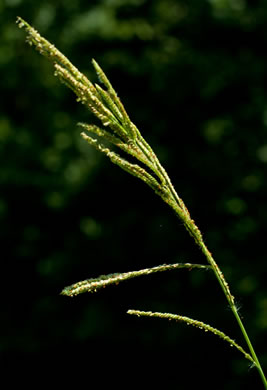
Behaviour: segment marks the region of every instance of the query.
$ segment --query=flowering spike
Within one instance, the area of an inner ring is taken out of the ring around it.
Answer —
[[[123,273],[117,273],[105,275],[102,275],[97,278],[93,278],[82,281],[74,284],[63,289],[61,293],[63,295],[71,296],[75,296],[87,292],[95,292],[109,285],[116,284],[126,280],[141,276],[149,275],[153,273],[186,268],[190,270],[193,269],[210,269],[210,267],[206,265],[186,263],[177,263],[175,264],[165,264],[158,266],[150,268],[143,269],[138,271],[134,271]]]
[[[239,345],[232,339],[223,332],[203,322],[195,320],[185,316],[178,315],[167,313],[153,312],[149,311],[129,310],[126,312],[131,315],[150,317],[154,317],[161,318],[183,322],[196,327],[205,331],[208,332],[208,331],[218,336],[227,342],[232,346],[235,346],[240,352],[244,354],[245,358],[249,360],[254,363],[255,363],[254,359]]]

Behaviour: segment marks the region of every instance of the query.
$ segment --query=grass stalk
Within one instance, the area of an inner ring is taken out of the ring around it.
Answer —
[[[254,349],[246,330],[242,321],[238,313],[236,306],[234,305],[235,306],[231,307],[233,313],[238,323],[244,338],[247,344],[252,357],[253,357],[254,362],[255,366],[257,369],[264,385],[266,390],[267,388],[267,381],[264,373],[260,363]]]
[[[229,286],[225,279],[224,275],[205,244],[200,231],[193,220],[190,218],[190,214],[187,212],[182,214],[182,218],[181,218],[180,205],[180,199],[177,194],[176,201],[178,203],[168,203],[178,215],[183,221],[186,228],[189,232],[194,238],[196,243],[200,248],[202,252],[205,256],[213,271],[221,287],[231,309],[231,310],[235,317],[242,333],[246,343],[253,358],[254,364],[258,371],[264,385],[265,389],[267,389],[267,381],[264,373],[260,363],[245,328],[237,309],[234,300],[234,296],[231,294]],[[172,194],[176,193],[174,188],[173,188],[166,172],[164,170],[164,175],[169,186],[169,190]]]

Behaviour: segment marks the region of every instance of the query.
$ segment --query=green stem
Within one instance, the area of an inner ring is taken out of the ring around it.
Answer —
[[[264,385],[265,389],[267,389],[267,381],[261,366],[251,342],[242,321],[238,313],[236,306],[234,302],[234,298],[231,294],[227,283],[221,271],[203,241],[198,243],[202,251],[206,257],[214,272],[216,277],[220,284],[227,299],[231,309],[236,319],[249,349],[252,357],[253,357],[254,363],[260,375]]]
[[[182,219],[185,226],[192,236],[206,258],[212,269],[226,297],[232,311],[237,321],[254,361],[254,363],[260,375],[264,385],[265,389],[267,390],[267,381],[263,371],[260,363],[255,352],[245,328],[239,315],[234,301],[234,297],[231,293],[228,285],[222,272],[204,242],[201,233],[188,213],[186,208],[181,210],[181,205],[176,196],[175,197],[175,202],[167,202],[173,209],[178,216]],[[176,194],[175,190],[167,178],[169,177],[164,171],[164,175],[169,186],[169,192],[171,197]]]
[[[237,321],[244,337],[245,339],[251,354],[254,360],[255,364],[256,367],[260,375],[264,385],[265,389],[267,389],[267,381],[263,371],[260,363],[255,352],[248,335],[240,317],[237,310],[235,305],[232,307],[231,307],[233,314],[234,314]]]

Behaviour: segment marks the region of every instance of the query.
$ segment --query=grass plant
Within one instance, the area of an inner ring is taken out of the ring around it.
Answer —
[[[87,107],[101,121],[102,127],[84,123],[77,124],[82,129],[81,136],[87,143],[106,155],[114,163],[132,175],[140,179],[153,189],[156,194],[173,210],[206,258],[206,265],[184,263],[164,265],[132,272],[110,274],[76,283],[63,289],[62,295],[72,296],[87,292],[94,292],[109,285],[118,283],[135,277],[143,276],[153,273],[182,268],[195,269],[209,268],[219,283],[247,345],[248,351],[246,351],[232,339],[223,332],[203,322],[179,315],[166,313],[148,312],[137,310],[129,310],[128,314],[139,316],[159,317],[186,323],[214,334],[221,338],[239,350],[243,355],[258,371],[264,386],[267,390],[267,382],[263,370],[246,331],[235,303],[235,299],[221,270],[205,243],[200,231],[185,205],[173,186],[168,175],[150,146],[130,119],[124,107],[107,77],[96,61],[91,60],[100,81],[105,88],[91,82],[53,45],[44,38],[24,20],[18,17],[17,22],[19,27],[25,29],[27,33],[27,42],[35,47],[39,53],[47,57],[53,64],[56,76],[77,95],[77,100]],[[103,140],[123,151],[124,155],[130,154],[130,160],[111,150],[103,144]]]

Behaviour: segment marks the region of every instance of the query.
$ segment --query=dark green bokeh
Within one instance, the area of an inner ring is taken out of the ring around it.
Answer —
[[[241,307],[242,316],[265,371],[267,366],[266,338],[267,320],[266,273],[266,233],[267,211],[265,182],[267,158],[267,1],[263,0],[159,0],[45,1],[1,0],[0,5],[1,34],[0,47],[1,90],[0,127],[0,199],[2,278],[3,288],[0,352],[6,367],[26,373],[34,367],[42,376],[60,378],[62,383],[74,378],[102,380],[102,385],[114,381],[119,388],[129,388],[123,378],[138,383],[143,373],[143,384],[150,388],[164,380],[167,387],[188,388],[204,385],[206,389],[262,389],[257,372],[249,369],[242,356],[220,340],[183,325],[149,319],[127,318],[126,309],[165,311],[190,316],[219,328],[242,343],[242,338],[218,285],[210,273],[182,270],[131,281],[95,294],[69,299],[58,295],[62,288],[76,281],[106,273],[135,270],[150,266],[181,261],[204,262],[203,258],[175,216],[145,185],[119,169],[80,140],[77,121],[95,122],[94,117],[75,101],[75,97],[53,75],[51,64],[25,44],[25,34],[14,25],[16,15],[20,15],[52,42],[83,72],[96,82],[90,59],[95,58],[106,72],[125,105],[130,117],[156,152],[205,237],[206,243],[223,270]]]

